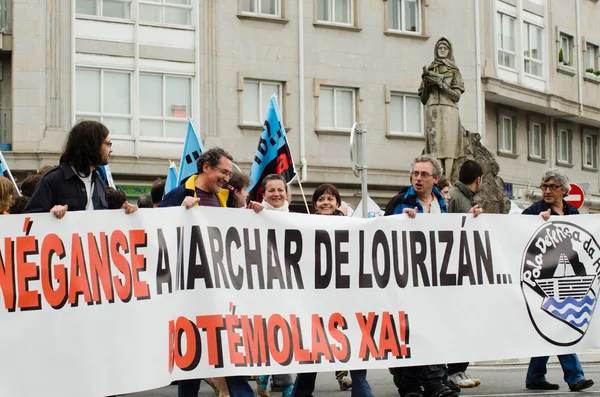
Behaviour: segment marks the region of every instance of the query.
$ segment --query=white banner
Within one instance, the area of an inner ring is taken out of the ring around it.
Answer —
[[[183,208],[143,209],[128,217],[119,211],[69,213],[61,221],[48,214],[3,216],[0,238],[0,396],[103,396],[157,388],[178,379],[238,374],[266,374],[398,366],[501,359],[565,353],[600,347],[600,322],[592,319],[599,288],[600,248],[593,236],[600,232],[600,223],[595,215],[556,217],[545,223],[539,216],[483,215],[477,218],[457,214],[421,215],[411,220],[403,215],[370,219],[309,215],[198,207],[186,212]]]

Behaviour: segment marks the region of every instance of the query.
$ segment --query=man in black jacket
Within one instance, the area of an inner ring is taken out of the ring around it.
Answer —
[[[35,213],[50,212],[60,219],[69,211],[91,210],[103,210],[108,208],[104,187],[97,174],[94,170],[99,166],[108,164],[108,159],[112,151],[112,144],[109,138],[109,130],[101,123],[95,121],[85,120],[74,125],[68,136],[59,166],[47,172],[38,184],[24,212],[29,213]],[[126,203],[124,207],[127,214],[137,211],[137,206]]]

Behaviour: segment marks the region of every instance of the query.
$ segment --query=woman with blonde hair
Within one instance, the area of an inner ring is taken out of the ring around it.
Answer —
[[[5,177],[0,176],[0,214],[4,215],[5,214],[9,214],[8,210],[13,202],[13,196],[17,193],[14,185],[11,180]]]

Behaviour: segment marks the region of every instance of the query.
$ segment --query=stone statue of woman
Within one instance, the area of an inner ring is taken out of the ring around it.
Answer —
[[[446,176],[451,176],[453,163],[462,150],[461,126],[457,104],[464,90],[464,82],[458,68],[455,64],[451,42],[443,37],[436,43],[434,53],[434,60],[429,67],[423,67],[422,82],[418,92],[422,102],[426,107],[425,115],[426,141],[426,152],[438,158],[443,164]]]

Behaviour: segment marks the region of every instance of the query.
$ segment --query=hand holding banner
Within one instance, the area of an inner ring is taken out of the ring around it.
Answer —
[[[285,130],[278,106],[276,95],[273,95],[269,104],[262,133],[260,137],[255,157],[251,167],[250,178],[250,183],[247,189],[250,200],[258,201],[262,201],[262,190],[261,186],[263,178],[270,174],[282,174],[288,184],[296,175],[296,171],[290,149],[287,140]]]

